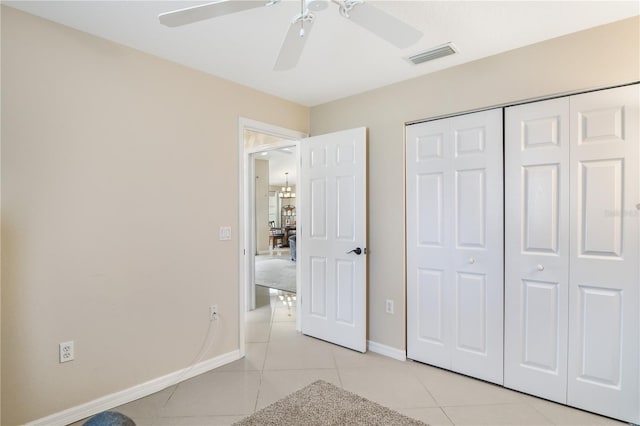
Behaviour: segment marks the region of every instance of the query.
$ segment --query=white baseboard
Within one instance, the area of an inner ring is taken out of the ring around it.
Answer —
[[[230,352],[163,376],[118,392],[88,402],[28,423],[24,426],[50,426],[59,425],[63,426],[75,422],[121,405],[147,396],[183,381],[240,359],[240,350]]]
[[[372,352],[376,353],[401,361],[406,361],[406,352],[402,350],[385,345],[372,341],[368,341],[368,350]]]

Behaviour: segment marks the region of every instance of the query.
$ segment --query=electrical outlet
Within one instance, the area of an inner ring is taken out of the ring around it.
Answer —
[[[209,308],[209,312],[210,320],[213,321],[218,319],[218,309],[217,305],[211,305]]]
[[[68,362],[74,360],[74,341],[69,341],[65,342],[59,344],[59,362],[61,363]]]
[[[394,314],[394,304],[393,300],[387,299],[386,302],[386,313],[390,314]]]

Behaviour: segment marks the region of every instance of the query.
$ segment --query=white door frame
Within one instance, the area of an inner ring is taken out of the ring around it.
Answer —
[[[239,316],[239,347],[241,356],[245,356],[245,312],[255,308],[255,297],[253,284],[255,249],[255,238],[251,238],[255,233],[255,224],[254,215],[255,207],[254,186],[249,184],[254,174],[254,169],[250,160],[250,155],[258,152],[299,145],[299,140],[308,137],[306,133],[284,128],[239,116],[238,127],[238,209],[239,213],[238,220],[238,248],[239,268],[238,272]],[[285,139],[280,142],[272,143],[251,147],[245,147],[244,140],[244,130],[249,130]],[[296,168],[299,168],[299,149],[296,158]],[[297,316],[297,329],[300,330],[300,318]],[[297,269],[297,279],[300,273]],[[299,304],[299,298],[295,301]]]

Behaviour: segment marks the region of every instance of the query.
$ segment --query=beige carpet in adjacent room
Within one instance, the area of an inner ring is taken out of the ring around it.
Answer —
[[[405,426],[425,426],[425,423],[405,416],[350,392],[344,390],[322,380],[319,380],[258,411],[252,415],[234,424],[236,426],[298,425],[313,426],[341,426],[345,425],[368,426]]]
[[[289,254],[281,256],[269,256],[261,255],[255,257],[255,281],[257,285],[278,289],[292,293],[296,293],[296,263],[290,259]]]

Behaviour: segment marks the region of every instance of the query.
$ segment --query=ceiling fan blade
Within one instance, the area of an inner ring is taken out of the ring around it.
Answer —
[[[365,2],[357,4],[347,13],[350,20],[399,48],[405,48],[414,44],[422,37],[423,33],[408,24],[389,14]]]
[[[296,66],[298,62],[310,33],[313,26],[313,21],[304,21],[304,36],[300,37],[301,22],[295,22],[291,24],[288,31],[275,64],[274,70],[281,71],[292,69]]]
[[[221,0],[213,2],[163,13],[158,16],[160,23],[169,27],[176,27],[216,17],[264,6],[268,3],[264,0],[254,1],[242,1]]]

